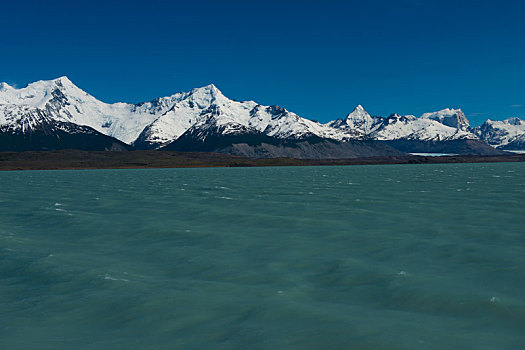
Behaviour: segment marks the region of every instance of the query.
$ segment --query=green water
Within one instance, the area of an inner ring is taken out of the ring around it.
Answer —
[[[0,172],[0,349],[471,349],[524,349],[525,341],[525,163],[488,164],[251,168]]]

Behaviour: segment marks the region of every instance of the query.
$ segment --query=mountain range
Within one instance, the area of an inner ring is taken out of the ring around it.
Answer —
[[[0,151],[48,150],[69,148],[87,150],[117,150],[150,149],[189,151],[208,151],[243,155],[251,157],[338,158],[372,156],[399,155],[404,153],[431,152],[466,154],[498,154],[505,150],[520,150],[525,148],[525,121],[518,118],[496,121],[489,120],[474,129],[460,109],[445,109],[419,116],[393,114],[387,117],[372,116],[360,105],[345,117],[325,124],[304,118],[279,106],[264,106],[252,101],[239,102],[228,98],[215,86],[211,85],[137,104],[123,103],[106,104],[79,88],[65,76],[54,80],[34,82],[23,88],[17,89],[5,83],[0,83]]]

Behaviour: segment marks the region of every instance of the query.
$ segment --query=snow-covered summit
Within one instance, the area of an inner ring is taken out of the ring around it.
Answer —
[[[474,131],[482,140],[495,147],[507,149],[517,149],[522,150],[525,146],[525,121],[519,118],[513,117],[505,120],[499,121],[489,119],[480,126],[475,128]]]
[[[439,122],[444,125],[451,127],[456,128],[463,131],[467,131],[471,128],[468,120],[465,115],[461,109],[453,109],[447,108],[436,112],[429,113],[425,113],[420,117],[427,119],[435,120]]]
[[[214,84],[211,84],[206,86],[199,88],[192,89],[188,95],[190,99],[200,107],[212,105],[210,104],[214,103],[223,103],[228,100],[222,93]]]
[[[114,137],[126,143],[131,143],[149,123],[155,119],[156,114],[163,113],[171,108],[171,104],[164,103],[172,98],[159,99],[157,103],[151,102],[138,105],[123,103],[108,104],[100,101],[79,88],[66,76],[47,81],[43,80],[32,83],[23,88],[17,89],[4,84],[4,88],[0,92],[0,105],[29,106],[43,110],[48,115],[55,120],[89,126],[106,135]],[[160,107],[158,102],[164,102]],[[177,100],[177,96],[171,97]],[[155,113],[149,113],[155,109]]]
[[[332,127],[352,131],[357,134],[361,134],[361,138],[371,133],[380,122],[380,119],[376,117],[372,117],[363,107],[362,105],[357,105],[352,112],[347,115],[345,119],[339,119],[332,122],[330,124]]]
[[[428,141],[442,141],[458,139],[477,139],[471,133],[463,131],[457,128],[445,125],[438,121],[427,118],[418,118],[412,115],[400,116],[402,115],[394,114],[387,117],[379,128],[371,135],[373,139],[384,140],[395,140],[402,139]]]
[[[145,128],[136,141],[136,145],[160,147],[174,141],[193,126],[205,123],[212,123],[219,130],[225,132],[230,129],[227,125],[239,125],[243,127],[272,137],[297,139],[309,136],[340,139],[344,138],[345,134],[330,127],[301,117],[279,106],[263,106],[253,101],[237,101],[227,98],[214,84],[192,90],[177,101],[170,110],[160,116]]]
[[[13,88],[8,84],[4,82],[0,82],[0,91],[2,90],[6,90],[11,89]]]
[[[63,92],[69,89],[74,90],[75,88],[81,91],[66,77],[61,77],[56,79],[47,81],[38,81],[27,85],[26,87],[18,89],[8,85],[7,83],[2,83],[0,91],[0,103],[3,104],[26,105],[41,108],[52,99],[54,98],[53,91],[58,90]]]

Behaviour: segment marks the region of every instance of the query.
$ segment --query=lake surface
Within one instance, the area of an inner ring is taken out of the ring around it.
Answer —
[[[0,349],[453,349],[524,349],[525,341],[525,163],[490,164],[394,165],[380,166],[240,168],[0,172]]]

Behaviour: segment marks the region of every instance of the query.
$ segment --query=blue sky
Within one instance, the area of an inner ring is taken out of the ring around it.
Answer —
[[[239,100],[252,99],[260,103],[280,105],[305,117],[326,121],[344,116],[361,103],[373,115],[386,115],[394,113],[419,115],[424,112],[450,107],[462,108],[475,126],[488,118],[501,119],[511,116],[525,117],[525,1],[442,1],[434,0],[302,1],[213,1],[123,0],[119,1],[5,0],[0,13],[0,80],[21,86],[33,81],[66,75],[81,88],[106,102],[139,102],[213,83],[228,97]]]

